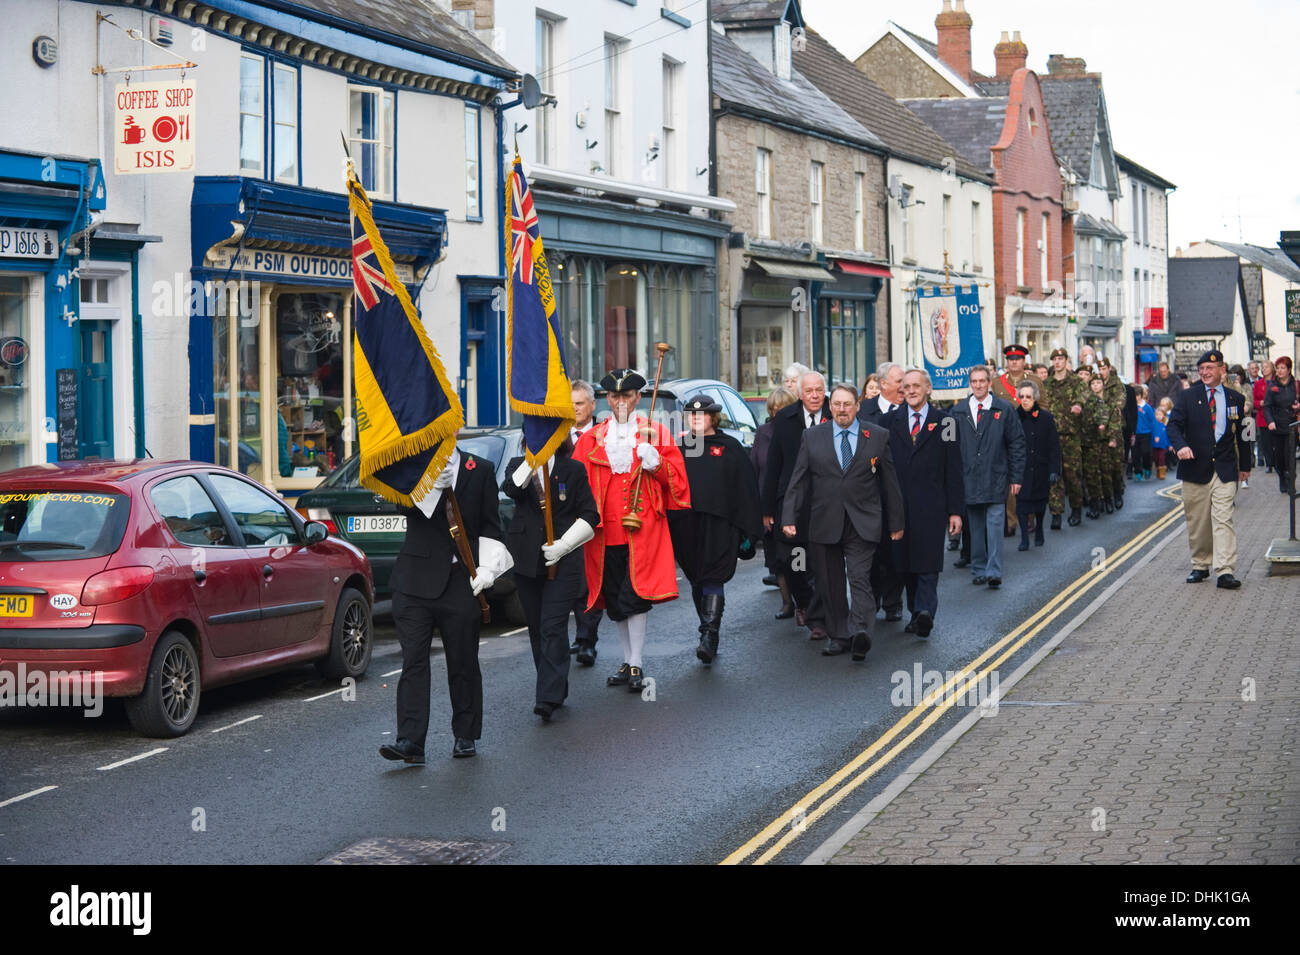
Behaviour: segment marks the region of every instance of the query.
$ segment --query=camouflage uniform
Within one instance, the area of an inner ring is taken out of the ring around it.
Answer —
[[[1103,467],[1107,459],[1108,443],[1110,436],[1111,412],[1103,397],[1089,391],[1083,403],[1084,437],[1082,448],[1084,482],[1089,506],[1110,496],[1109,485],[1104,479]],[[1098,430],[1105,425],[1105,431]],[[1095,516],[1091,510],[1089,516]]]
[[[1053,416],[1057,425],[1062,451],[1062,474],[1052,486],[1049,496],[1050,512],[1055,516],[1063,513],[1067,494],[1072,511],[1081,508],[1085,500],[1082,483],[1082,470],[1083,414],[1073,415],[1069,409],[1075,404],[1084,405],[1083,386],[1081,380],[1067,368],[1065,378],[1058,380],[1051,374],[1042,384],[1042,403]]]
[[[1104,476],[1109,485],[1109,495],[1115,499],[1121,499],[1125,490],[1125,450],[1123,446],[1123,413],[1127,398],[1127,392],[1117,373],[1113,368],[1103,387],[1103,396],[1106,402],[1112,409],[1119,424],[1114,433],[1116,448],[1106,448],[1107,464]]]

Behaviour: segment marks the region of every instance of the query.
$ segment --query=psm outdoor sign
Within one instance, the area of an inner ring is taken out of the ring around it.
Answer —
[[[1300,334],[1300,290],[1285,290],[1285,312],[1288,333]]]
[[[115,171],[120,174],[193,171],[195,167],[195,87],[192,79],[150,84],[118,84],[115,91],[114,139],[115,143]]]

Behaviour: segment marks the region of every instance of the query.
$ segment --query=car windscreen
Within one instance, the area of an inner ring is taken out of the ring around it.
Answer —
[[[0,562],[21,561],[53,561],[107,556],[117,550],[122,540],[130,509],[129,497],[125,494],[82,491],[45,490],[0,490]]]
[[[328,476],[319,486],[333,488],[344,489],[360,487],[360,455],[355,455],[346,461]]]
[[[464,453],[469,453],[485,459],[491,462],[495,471],[500,469],[506,449],[506,441],[503,436],[492,434],[473,436],[461,436],[457,438],[457,446]]]

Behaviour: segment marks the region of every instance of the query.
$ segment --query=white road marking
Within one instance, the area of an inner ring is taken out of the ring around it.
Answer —
[[[385,678],[393,676],[398,675],[402,672],[402,668],[398,668],[398,669],[390,671],[387,673],[381,675],[381,678]]]
[[[508,632],[501,634],[502,637],[514,635],[522,633],[527,632],[527,625]]]
[[[167,751],[169,747],[159,747],[141,754],[118,761],[104,766],[98,767],[98,771],[105,771],[114,769],[124,765],[144,759]]]
[[[310,702],[338,694],[350,689],[350,687],[344,686],[332,691],[305,699],[304,702]]]
[[[262,718],[262,714],[259,714],[216,729],[209,731],[212,733],[218,733],[253,721]]]
[[[9,805],[58,788],[56,785],[48,785],[8,799],[0,802],[0,809]]]

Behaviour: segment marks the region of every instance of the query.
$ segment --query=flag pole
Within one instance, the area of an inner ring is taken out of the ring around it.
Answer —
[[[547,545],[554,545],[554,533],[551,490],[551,480],[549,469],[543,463],[542,472],[543,500],[542,504],[545,526]],[[557,568],[556,564],[547,568],[547,575],[549,581],[555,579]]]

